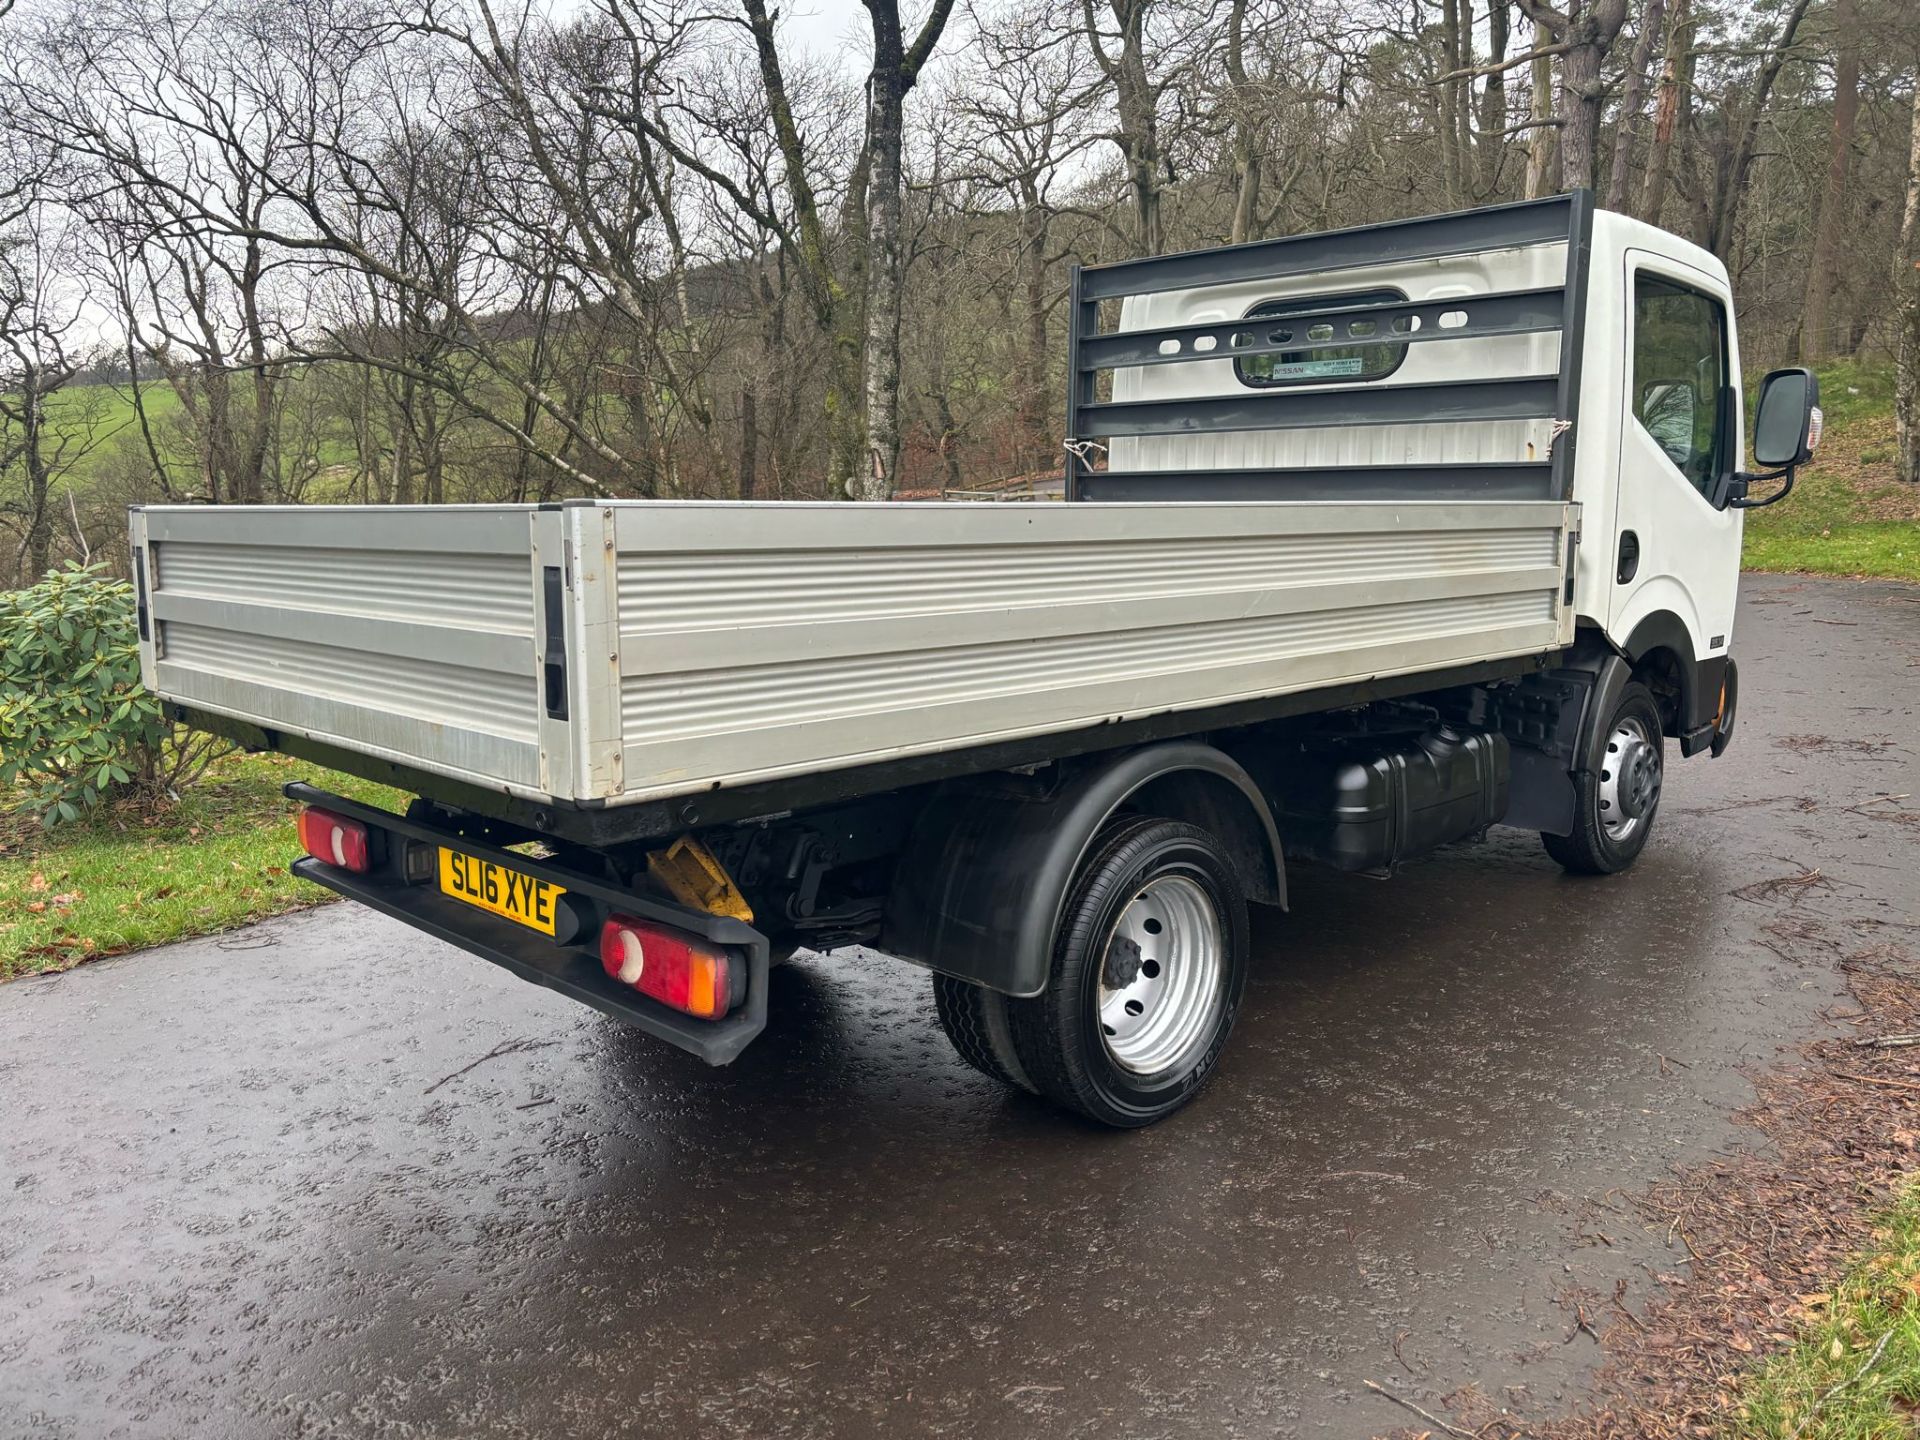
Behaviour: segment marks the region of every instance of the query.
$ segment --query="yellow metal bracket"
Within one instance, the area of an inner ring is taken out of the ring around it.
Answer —
[[[708,848],[691,836],[682,836],[664,851],[649,852],[647,859],[648,871],[678,902],[711,914],[752,922],[752,910],[724,867]]]

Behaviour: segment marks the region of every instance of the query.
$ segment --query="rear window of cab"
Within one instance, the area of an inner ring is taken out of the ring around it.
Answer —
[[[1246,313],[1246,320],[1268,322],[1252,328],[1256,343],[1282,345],[1299,340],[1304,347],[1236,359],[1236,374],[1244,385],[1263,388],[1364,382],[1384,378],[1397,370],[1407,354],[1408,343],[1379,343],[1382,334],[1410,333],[1418,322],[1404,317],[1394,321],[1365,318],[1315,319],[1315,313],[1378,304],[1404,303],[1407,295],[1393,288],[1328,296],[1292,297],[1261,302]]]

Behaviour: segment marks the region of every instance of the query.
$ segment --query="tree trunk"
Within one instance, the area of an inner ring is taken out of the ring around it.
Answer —
[[[1587,5],[1574,11],[1565,38],[1571,47],[1561,56],[1562,187],[1569,190],[1594,188],[1597,168],[1600,123],[1606,91],[1602,71],[1607,56],[1624,23],[1627,0],[1589,0]]]
[[[1690,0],[1676,0],[1668,28],[1660,82],[1654,105],[1654,128],[1637,215],[1651,224],[1659,224],[1665,201],[1673,149],[1683,112],[1682,96],[1691,78],[1690,33]]]
[[[1540,198],[1558,189],[1552,177],[1553,163],[1558,143],[1556,128],[1552,123],[1552,59],[1548,56],[1538,56],[1531,61],[1529,118],[1533,126],[1530,132],[1525,190],[1526,199]]]
[[[1049,236],[1048,218],[1037,187],[1026,181],[1022,187],[1023,266],[1025,274],[1025,337],[1022,383],[1022,468],[1029,471],[1045,467],[1058,457],[1057,445],[1050,444],[1048,373],[1050,361],[1047,320],[1046,249]]]
[[[1859,109],[1860,53],[1855,0],[1835,0],[1832,15],[1837,45],[1835,91],[1827,173],[1819,205],[1816,233],[1807,275],[1807,289],[1801,327],[1800,355],[1804,364],[1815,364],[1833,354],[1834,320],[1831,311],[1834,272],[1838,269],[1847,209],[1847,189]]]
[[[1616,126],[1605,208],[1623,213],[1627,206],[1628,183],[1642,106],[1648,86],[1648,73],[1655,44],[1659,40],[1664,14],[1664,0],[1647,0],[1640,28],[1629,62]]]
[[[1920,483],[1920,86],[1915,86],[1910,149],[1906,181],[1904,209],[1893,285],[1897,296],[1898,348],[1895,406],[1897,460],[1899,477],[1909,483]]]
[[[1115,138],[1124,159],[1135,256],[1159,255],[1162,248],[1160,178],[1163,163],[1158,139],[1157,92],[1149,73],[1144,24],[1154,0],[1107,0],[1119,34],[1118,56],[1106,50],[1091,0],[1082,0],[1083,23],[1091,50],[1113,89],[1117,132]]]
[[[936,407],[936,418],[940,428],[938,447],[944,462],[945,484],[949,489],[958,490],[964,486],[964,477],[958,457],[958,426],[952,408],[945,374],[937,374],[935,378],[932,397]]]
[[[852,487],[853,498],[868,501],[889,500],[896,488],[900,451],[900,313],[904,272],[902,252],[902,156],[905,83],[903,42],[896,0],[870,0],[869,10],[874,40],[874,61],[868,82],[866,226],[866,296],[864,345],[866,436],[864,464]]]
[[[1561,101],[1563,186],[1568,189],[1592,188],[1597,153],[1600,107],[1602,51],[1593,44],[1578,44],[1561,56]]]
[[[738,499],[748,501],[756,498],[757,482],[757,450],[758,432],[754,386],[750,383],[742,386],[740,391],[739,450],[736,480],[736,494]]]
[[[245,503],[260,503],[265,497],[265,477],[274,429],[274,391],[269,349],[259,307],[259,292],[264,271],[264,257],[259,240],[251,239],[247,243],[240,284],[240,296],[247,348],[246,356],[252,379],[252,415],[243,456],[239,457],[238,473],[231,478],[232,497]]]
[[[413,436],[412,407],[414,380],[403,376],[398,404],[390,422],[394,453],[389,502],[399,506],[414,503],[413,478]]]
[[[1154,98],[1144,76],[1144,62],[1135,54],[1126,70],[1141,71],[1122,86],[1119,110],[1125,140],[1129,194],[1132,204],[1135,254],[1141,257],[1161,254],[1164,243],[1161,220],[1160,161]]]
[[[828,346],[824,396],[829,439],[829,494],[844,494],[856,480],[861,448],[860,385],[860,335],[848,311],[854,309],[845,278],[835,274],[832,249],[809,174],[809,156],[792,109],[775,38],[774,19],[763,0],[741,0],[753,39],[775,139],[781,154],[783,183],[793,211],[795,273],[815,325]],[[858,272],[861,259],[857,243],[845,261],[846,270]],[[893,6],[897,28],[897,0],[875,0],[881,6]]]
[[[444,432],[439,422],[438,406],[432,391],[425,391],[421,394],[423,478],[423,496],[425,503],[436,505],[445,503],[445,473]]]
[[[1247,0],[1232,0],[1228,21],[1228,42],[1223,63],[1233,89],[1232,102],[1234,117],[1233,148],[1235,203],[1229,238],[1231,244],[1242,244],[1252,239],[1258,216],[1261,166],[1253,98],[1249,90],[1244,61]]]
[[[1522,9],[1534,23],[1537,49],[1549,37],[1560,47],[1560,103],[1558,112],[1561,189],[1592,189],[1597,166],[1600,122],[1606,91],[1603,73],[1605,61],[1625,23],[1627,0],[1570,0],[1564,13],[1542,0],[1517,0]],[[1540,72],[1536,61],[1535,80],[1536,120],[1540,109]],[[1530,172],[1530,180],[1541,179],[1541,189],[1530,189],[1530,194],[1546,193],[1544,179]]]
[[[28,525],[25,548],[28,584],[36,582],[50,569],[53,528],[50,500],[50,477],[45,455],[44,434],[44,398],[41,392],[41,374],[36,366],[28,365],[22,380],[22,410],[24,419],[21,457],[26,474],[28,495]]]
[[[1486,202],[1499,191],[1502,164],[1508,144],[1506,76],[1502,71],[1488,76],[1479,102],[1476,200]],[[1497,65],[1505,61],[1509,37],[1510,14],[1507,0],[1492,0],[1489,11],[1489,64]]]
[[[1441,0],[1441,74],[1451,76],[1430,93],[1438,109],[1436,135],[1440,151],[1441,175],[1448,208],[1458,208],[1464,203],[1463,196],[1466,157],[1461,148],[1458,94],[1467,83],[1456,74],[1468,64],[1462,57],[1460,0]]]
[[[904,101],[943,30],[953,0],[937,0],[908,51],[901,28],[898,0],[866,0],[874,42],[874,59],[868,82],[865,211],[865,320],[862,356],[865,374],[865,464],[849,486],[855,499],[889,500],[897,486],[900,455],[900,319],[904,283],[902,165]]]

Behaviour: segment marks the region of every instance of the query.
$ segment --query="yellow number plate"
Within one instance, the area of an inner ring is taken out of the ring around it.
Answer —
[[[445,848],[439,848],[439,887],[443,893],[551,936],[556,930],[556,902],[565,892],[564,888],[470,855]]]

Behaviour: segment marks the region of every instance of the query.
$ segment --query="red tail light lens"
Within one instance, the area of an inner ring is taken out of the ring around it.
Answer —
[[[614,914],[603,927],[599,949],[606,975],[673,1008],[703,1019],[723,1017],[744,995],[744,965],[733,952],[634,917]]]
[[[369,831],[364,823],[318,808],[307,807],[298,815],[297,828],[301,845],[309,855],[323,862],[357,873],[366,873],[370,867]]]

